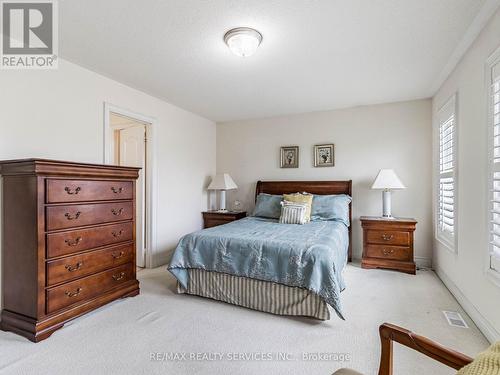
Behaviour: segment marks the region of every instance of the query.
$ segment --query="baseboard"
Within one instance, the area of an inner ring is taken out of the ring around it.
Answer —
[[[472,303],[460,290],[454,282],[447,276],[443,270],[436,266],[435,272],[444,284],[459,303],[467,314],[490,343],[500,340],[500,334],[489,322]]]
[[[166,265],[170,262],[170,260],[173,255],[175,249],[171,249],[160,253],[155,254],[154,253],[152,257],[150,266],[147,268],[154,268]]]
[[[418,268],[426,268],[428,269],[432,267],[432,260],[431,258],[421,257],[414,257],[415,262]]]

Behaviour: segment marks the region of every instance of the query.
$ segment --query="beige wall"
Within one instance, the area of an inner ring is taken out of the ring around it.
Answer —
[[[207,182],[215,170],[216,127],[214,123],[163,101],[65,61],[60,61],[58,71],[0,71],[0,159],[8,159],[36,157],[99,163],[103,163],[103,103],[108,102],[122,108],[157,119],[157,127],[155,131],[158,199],[157,204],[157,230],[156,247],[153,262],[157,265],[167,262],[169,250],[175,246],[181,235],[200,229],[202,225],[200,211],[206,209],[208,201],[205,190]]]
[[[434,240],[434,265],[439,275],[489,340],[500,340],[500,288],[486,277],[485,268],[486,254],[488,250],[486,213],[487,185],[487,109],[485,77],[485,63],[490,54],[500,47],[500,10],[493,18],[474,43],[451,75],[439,90],[432,101],[434,114],[450,96],[458,91],[458,253],[453,253],[438,241]]]
[[[217,173],[228,172],[240,188],[228,194],[228,206],[231,207],[235,199],[243,200],[246,210],[253,210],[255,182],[260,179],[267,180],[353,180],[353,245],[354,257],[360,258],[362,248],[359,215],[381,215],[381,192],[369,190],[379,168],[394,168],[408,189],[393,193],[393,215],[414,217],[419,221],[416,234],[416,257],[419,262],[429,265],[432,251],[431,176],[431,100],[421,100],[400,103],[360,107],[342,110],[312,113],[265,119],[224,123],[217,124]],[[313,144],[335,143],[335,168],[313,168]],[[285,145],[300,145],[300,165],[298,169],[279,169],[279,147]]]

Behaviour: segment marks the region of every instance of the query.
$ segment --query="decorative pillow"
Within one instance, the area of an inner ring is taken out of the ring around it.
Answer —
[[[299,203],[303,203],[307,205],[306,210],[306,222],[309,222],[311,218],[311,208],[313,201],[313,196],[312,194],[302,193],[304,194],[298,193],[294,193],[296,194],[284,194],[283,197],[284,200],[290,202]]]
[[[342,221],[346,226],[350,226],[349,215],[349,205],[352,200],[350,196],[342,194],[340,195],[314,195],[311,217],[311,221]]]
[[[470,364],[464,367],[458,371],[457,375],[491,375],[500,373],[500,340],[494,344],[490,346],[488,350],[479,354]]]
[[[269,218],[279,219],[281,212],[281,207],[282,195],[275,195],[260,193],[257,197],[256,201],[256,205],[253,214],[253,216]]]
[[[307,204],[303,203],[298,203],[292,202],[285,201],[281,202],[282,207],[281,210],[281,215],[278,223],[285,224],[301,224],[301,225],[306,223],[306,218]]]

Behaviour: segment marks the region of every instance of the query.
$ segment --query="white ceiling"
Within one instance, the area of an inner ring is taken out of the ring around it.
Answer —
[[[210,119],[220,121],[274,116],[428,97],[434,93],[436,83],[482,6],[487,0],[194,0],[96,0],[74,1],[60,1],[60,51],[62,57]],[[231,54],[221,38],[228,29],[240,26],[254,27],[263,34],[263,42],[255,55],[244,59]]]

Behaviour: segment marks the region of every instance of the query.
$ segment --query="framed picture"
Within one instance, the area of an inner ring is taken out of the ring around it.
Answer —
[[[314,145],[314,167],[334,167],[334,144],[325,144],[321,145]]]
[[[298,168],[299,164],[299,147],[297,146],[284,146],[286,147],[281,147],[280,158],[280,164],[281,168]]]

